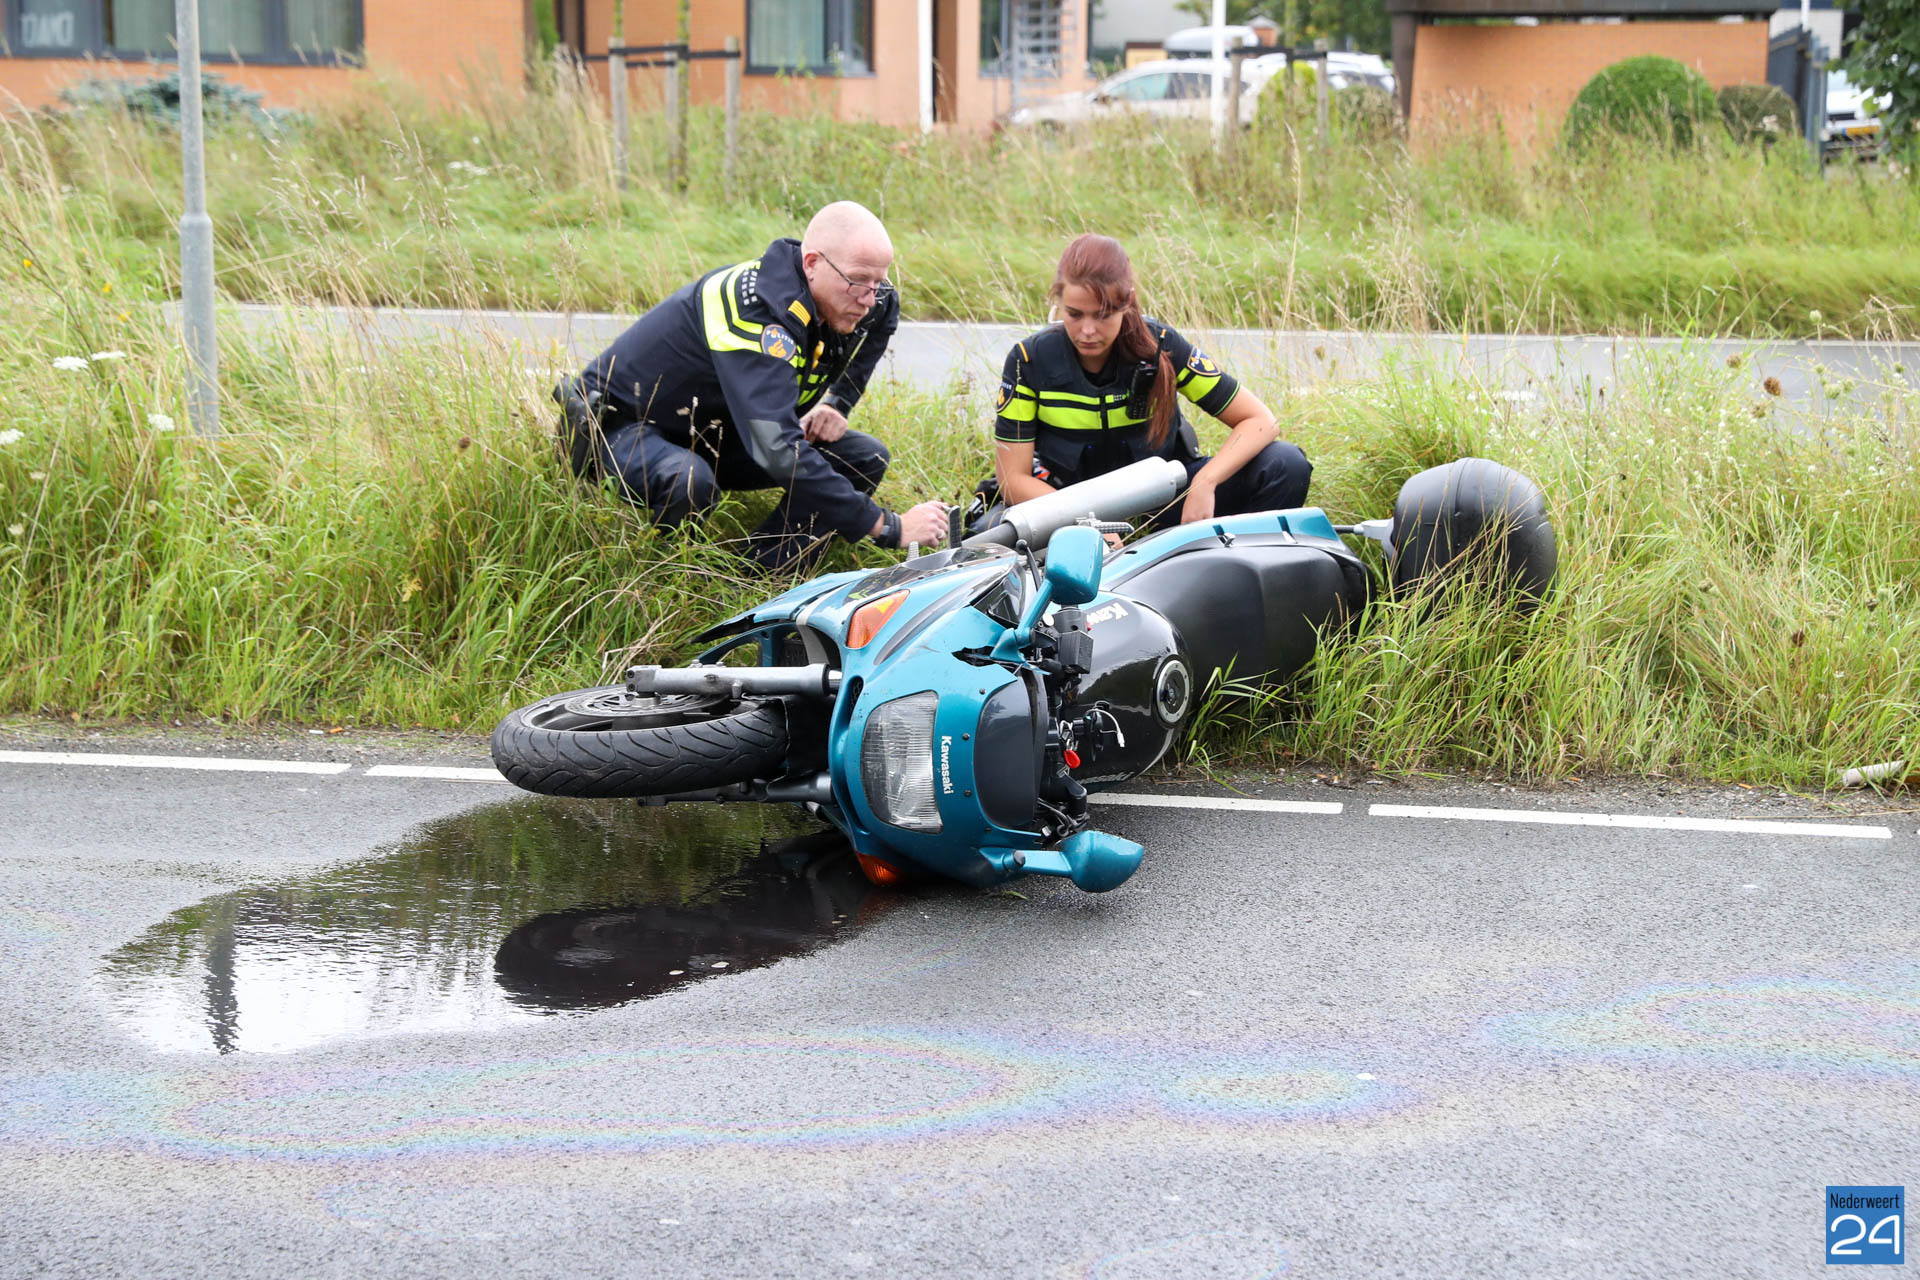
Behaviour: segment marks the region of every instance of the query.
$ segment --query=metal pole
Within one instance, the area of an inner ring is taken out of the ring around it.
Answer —
[[[731,56],[726,60],[725,75],[725,135],[723,165],[723,185],[728,201],[733,200],[738,148],[738,132],[742,79],[739,37],[729,35],[725,41],[725,48]]]
[[[189,416],[196,435],[219,436],[218,353],[215,323],[212,223],[206,208],[198,0],[177,0],[177,32],[181,86],[181,123],[185,208],[179,225],[181,245],[182,304],[186,347],[190,366]]]
[[[1224,136],[1226,124],[1226,106],[1221,65],[1225,55],[1226,0],[1213,0],[1212,15],[1211,53],[1213,70],[1211,80],[1211,116],[1216,142]]]
[[[629,131],[627,95],[628,79],[625,56],[621,50],[625,43],[624,28],[624,2],[616,0],[613,27],[609,37],[609,92],[613,126],[613,161],[617,188],[624,193],[629,181]]]
[[[919,120],[921,134],[926,135],[932,131],[934,114],[933,35],[934,0],[919,0],[917,18],[918,34],[919,84]]]

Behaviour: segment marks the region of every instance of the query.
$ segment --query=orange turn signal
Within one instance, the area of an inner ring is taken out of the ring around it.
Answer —
[[[890,887],[903,883],[905,879],[904,874],[890,863],[863,853],[856,853],[858,863],[869,882],[878,887]]]
[[[862,648],[874,638],[908,596],[909,592],[903,589],[862,606],[852,617],[847,636],[847,647],[855,649]]]

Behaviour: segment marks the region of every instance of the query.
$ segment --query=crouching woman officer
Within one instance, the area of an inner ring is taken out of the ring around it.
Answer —
[[[995,430],[995,470],[1001,499],[1010,506],[1153,456],[1174,459],[1187,467],[1188,485],[1178,505],[1178,522],[1304,505],[1312,467],[1301,449],[1278,440],[1274,415],[1260,400],[1171,327],[1143,315],[1137,302],[1135,277],[1125,250],[1113,238],[1088,234],[1073,239],[1062,255],[1049,296],[1061,321],[1015,345],[1006,358]],[[1176,402],[1180,395],[1232,428],[1225,446],[1212,457],[1200,455],[1193,430],[1181,417]],[[1150,523],[1165,526],[1173,512],[1172,506]]]

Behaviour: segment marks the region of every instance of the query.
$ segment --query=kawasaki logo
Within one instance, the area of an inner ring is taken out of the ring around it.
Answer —
[[[951,747],[952,739],[950,735],[943,735],[941,739],[939,769],[943,794],[952,794],[953,790],[950,767]]]

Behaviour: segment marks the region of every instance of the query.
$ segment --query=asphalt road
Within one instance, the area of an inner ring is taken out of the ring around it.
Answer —
[[[1816,419],[1840,404],[1870,405],[1920,384],[1920,343],[1843,340],[1761,342],[1752,340],[1226,329],[1196,329],[1189,334],[1233,372],[1302,387],[1377,377],[1389,371],[1431,370],[1443,376],[1473,378],[1521,409],[1553,399],[1589,399],[1603,407],[1627,385],[1658,386],[1673,363],[1698,366],[1747,389],[1757,403],[1773,403],[1762,383],[1772,377],[1784,418],[1795,425]],[[287,325],[351,336],[376,360],[382,344],[439,340],[469,341],[524,365],[542,379],[578,368],[605,348],[633,319],[631,315],[383,308],[303,307],[286,309],[249,303],[222,312],[229,322],[259,334]],[[1008,349],[1034,326],[909,321],[899,328],[877,375],[939,390],[969,379],[988,404]]]
[[[393,866],[433,832],[440,902],[484,899],[490,863],[460,861],[463,831],[519,867],[553,853],[539,832],[614,818],[469,782],[367,776],[361,760],[349,772],[308,776],[0,763],[0,1026],[0,1275],[344,1275],[1779,1276],[1822,1273],[1826,1184],[1920,1184],[1920,971],[1914,815],[1841,819],[1890,825],[1891,838],[1542,826],[1376,816],[1371,801],[1422,800],[1397,789],[1275,785],[1266,796],[1341,802],[1336,816],[1130,806],[1101,809],[1103,824],[1149,846],[1136,879],[1102,898],[1053,882],[1022,882],[1021,897],[934,886],[871,897],[824,948],[597,1011],[514,1012],[483,994],[507,916],[444,944],[378,876],[356,880],[339,868]],[[438,1020],[326,1022],[325,1009],[263,1003],[306,980],[345,938],[372,957],[329,1000],[395,990]],[[194,940],[236,889],[260,912],[246,938],[314,938],[195,970]],[[242,1032],[235,1052],[155,1037],[196,989]],[[1445,802],[1550,810],[1594,802],[1485,788]],[[1605,797],[1617,812],[1698,812],[1706,802],[1642,789]],[[249,1050],[246,1034],[272,1024],[297,1047]],[[352,892],[374,895],[368,924],[344,929]],[[1751,818],[1833,817],[1774,804]]]

